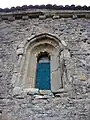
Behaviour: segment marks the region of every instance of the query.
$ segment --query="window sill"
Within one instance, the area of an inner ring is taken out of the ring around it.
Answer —
[[[28,95],[44,95],[53,96],[54,94],[54,96],[58,94],[60,95],[61,94],[66,93],[68,92],[64,89],[60,89],[56,92],[53,93],[51,90],[40,90],[36,88],[27,88],[15,87],[13,90],[13,95],[27,94]]]

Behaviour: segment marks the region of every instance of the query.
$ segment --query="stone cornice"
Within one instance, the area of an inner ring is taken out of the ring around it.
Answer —
[[[67,18],[77,19],[78,18],[90,18],[90,10],[50,10],[42,9],[44,10],[40,9],[34,9],[32,10],[23,11],[9,12],[8,13],[4,12],[2,13],[1,11],[0,16],[0,21],[5,20],[13,21],[18,19],[22,19],[25,20],[34,18],[45,19],[50,18],[54,19]]]

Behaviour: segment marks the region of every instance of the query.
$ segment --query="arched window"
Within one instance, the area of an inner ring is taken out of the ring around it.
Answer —
[[[43,90],[50,90],[51,89],[50,78],[50,57],[48,53],[46,52],[42,52],[44,53],[39,53],[41,54],[37,57],[37,61],[36,74],[36,82],[35,87],[40,89]]]
[[[63,87],[62,80],[63,82],[66,78],[67,74],[65,75],[64,74],[65,70],[63,67],[62,60],[64,55],[69,55],[64,53],[66,52],[64,50],[66,46],[65,42],[60,40],[60,39],[53,35],[46,33],[44,33],[33,37],[28,40],[28,42],[25,42],[25,47],[22,47],[23,44],[21,44],[21,49],[19,46],[18,53],[17,51],[19,57],[18,62],[17,69],[17,73],[16,70],[16,66],[15,69],[15,73],[13,76],[12,80],[14,84],[14,86],[18,86],[24,88],[38,88],[42,90],[51,90],[52,92],[56,92]],[[64,78],[65,76],[65,79]]]

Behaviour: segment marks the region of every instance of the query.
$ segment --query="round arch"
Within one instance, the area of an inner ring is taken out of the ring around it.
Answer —
[[[50,64],[51,62],[50,68],[51,86],[51,91],[54,92],[61,88],[62,88],[62,84],[60,78],[61,78],[60,67],[59,58],[60,60],[60,51],[66,47],[66,43],[62,41],[57,37],[51,34],[45,33],[43,33],[28,39],[27,43],[25,43],[25,45],[23,49],[24,53],[23,51],[22,61],[21,59],[20,73],[18,78],[19,78],[16,83],[16,86],[20,86],[24,88],[35,88],[36,69],[37,63],[37,56],[38,56],[42,53],[47,52],[50,56]]]

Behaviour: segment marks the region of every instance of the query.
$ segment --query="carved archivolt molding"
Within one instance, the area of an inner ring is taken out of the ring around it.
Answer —
[[[19,67],[20,68],[17,74],[16,81],[15,78],[15,73],[14,76],[14,86],[18,86],[24,88],[34,88],[35,86],[36,69],[37,61],[37,56],[40,55],[41,52],[47,52],[50,56],[50,64],[51,70],[50,74],[51,80],[51,90],[52,92],[56,92],[61,88],[63,87],[63,83],[62,82],[64,77],[64,71],[66,74],[66,78],[67,76],[66,69],[64,65],[62,65],[64,57],[65,57],[65,49],[67,52],[67,47],[66,43],[58,38],[58,37],[51,34],[45,33],[44,33],[36,36],[34,36],[30,38],[29,37],[27,41],[23,41],[18,47],[17,50],[17,54],[19,58],[19,62],[18,63],[17,68]],[[13,82],[13,79],[12,80]]]

